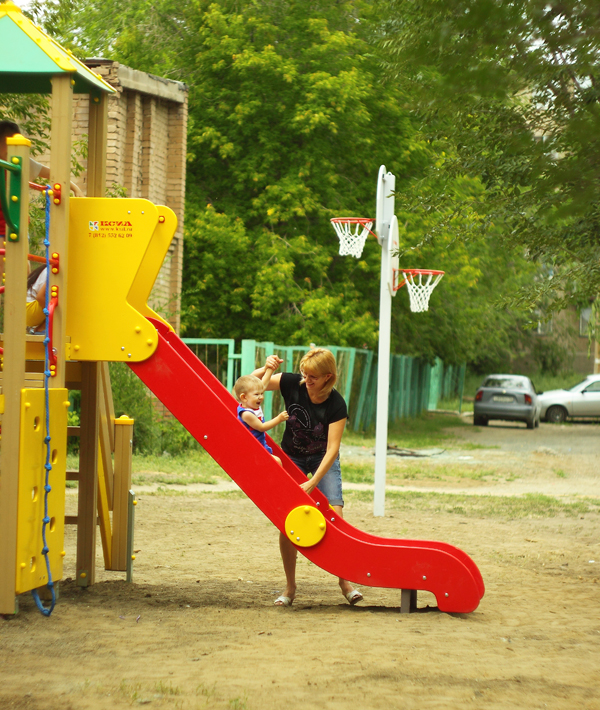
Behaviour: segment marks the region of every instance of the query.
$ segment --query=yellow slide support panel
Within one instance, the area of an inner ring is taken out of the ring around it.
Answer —
[[[142,361],[151,356],[157,347],[157,333],[145,316],[158,317],[145,303],[163,262],[177,225],[175,214],[166,207],[158,207],[144,199],[73,198],[70,203],[70,227],[67,320],[66,330],[70,340],[70,359],[92,361]]]
[[[16,595],[46,585],[48,581],[45,559],[42,553],[43,546],[42,529],[44,513],[46,446],[44,442],[46,434],[45,390],[40,388],[21,390],[21,410],[17,536]],[[52,468],[49,475],[48,514],[50,521],[46,526],[46,540],[49,551],[48,556],[53,582],[62,578],[64,547],[64,527],[68,394],[67,389],[49,389],[51,462]]]

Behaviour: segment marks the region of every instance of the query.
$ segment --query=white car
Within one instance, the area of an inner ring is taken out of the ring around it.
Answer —
[[[538,395],[538,400],[541,404],[541,419],[548,422],[561,423],[569,417],[600,417],[600,374],[588,375],[584,380],[568,390],[561,389],[548,391]]]

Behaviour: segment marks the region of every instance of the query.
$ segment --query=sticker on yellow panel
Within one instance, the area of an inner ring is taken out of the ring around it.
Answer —
[[[70,226],[67,301],[67,334],[71,340],[71,360],[140,361],[147,359],[156,349],[158,340],[156,331],[143,314],[128,302],[128,295],[159,222],[158,208],[147,200],[136,199],[86,198],[73,198],[70,203]],[[157,273],[148,278],[153,284],[161,265],[154,265]]]
[[[18,594],[43,586],[48,582],[46,562],[42,551],[44,547],[42,533],[45,514],[46,456],[46,413],[44,388],[21,390],[21,410],[18,505],[17,510],[17,558],[15,590]],[[68,390],[62,389],[49,389],[50,431],[50,461],[47,521],[45,532],[48,555],[53,582],[62,577],[64,550],[64,523],[67,433]]]

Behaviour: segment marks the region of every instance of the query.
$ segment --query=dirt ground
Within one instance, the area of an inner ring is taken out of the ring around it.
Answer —
[[[104,572],[99,542],[97,584],[86,590],[74,585],[75,537],[72,528],[67,532],[65,574],[58,603],[50,619],[40,615],[28,594],[20,598],[20,613],[10,621],[0,621],[0,707],[24,710],[97,710],[143,705],[156,708],[257,710],[315,708],[415,709],[420,708],[600,708],[600,424],[544,425],[532,432],[519,425],[499,424],[458,430],[462,444],[432,452],[418,461],[432,473],[403,481],[399,473],[393,478],[385,518],[374,518],[364,485],[349,486],[345,516],[351,523],[377,535],[445,540],[465,550],[480,567],[487,590],[477,610],[467,615],[439,613],[432,595],[419,591],[417,614],[399,614],[400,591],[363,587],[365,602],[354,608],[345,603],[334,578],[300,557],[298,595],[291,609],[272,606],[283,584],[275,529],[249,500],[239,493],[196,487],[159,493],[141,490],[136,515],[134,584],[124,582],[124,573]],[[539,493],[573,505],[552,515],[511,515],[505,506],[484,515],[447,508],[435,494],[426,504],[397,494],[402,491],[486,496],[487,501]],[[481,478],[439,476],[451,466],[486,473]],[[345,447],[344,461],[365,460],[372,453]],[[76,493],[68,493],[67,513],[75,513]],[[415,461],[396,457],[394,466],[408,469]]]

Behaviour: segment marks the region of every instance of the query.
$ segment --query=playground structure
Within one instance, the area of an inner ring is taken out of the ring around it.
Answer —
[[[306,557],[330,573],[366,586],[400,588],[403,613],[415,607],[417,589],[432,591],[442,612],[473,612],[485,592],[477,565],[462,551],[446,543],[382,538],[360,531],[335,515],[318,489],[310,497],[297,485],[306,478],[274,442],[269,442],[284,464],[281,468],[248,431],[237,422],[234,398],[180,339],[171,326],[146,304],[178,223],[172,210],[143,199],[103,198],[106,145],[106,97],[113,89],[39,30],[10,1],[0,5],[0,46],[15,46],[15,61],[0,66],[0,91],[52,92],[51,181],[49,248],[54,263],[48,280],[52,297],[47,336],[25,336],[29,142],[19,135],[8,141],[8,162],[0,166],[12,174],[2,202],[6,217],[5,267],[0,494],[0,614],[15,614],[18,594],[51,586],[62,577],[64,523],[75,522],[64,518],[67,434],[68,389],[81,388],[80,462],[78,499],[76,581],[80,587],[94,584],[97,517],[100,527],[106,568],[125,570],[130,563],[131,511],[127,496],[130,480],[132,420],[114,420],[107,362],[126,362],[130,367],[281,532],[285,533]],[[91,94],[87,198],[69,198],[72,99],[74,90]],[[10,204],[19,206],[18,218],[8,209]],[[50,435],[42,424],[50,420]]]

